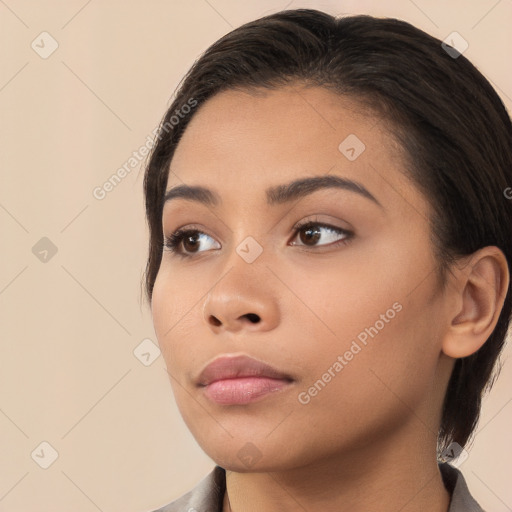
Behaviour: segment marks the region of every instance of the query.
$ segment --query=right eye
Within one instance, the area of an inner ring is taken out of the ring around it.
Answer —
[[[205,233],[195,229],[180,229],[169,235],[165,235],[164,248],[173,253],[183,257],[191,257],[195,254],[214,248],[220,248],[220,244],[214,241],[213,238]],[[198,250],[202,244],[207,246],[205,250]],[[215,243],[219,247],[212,247]],[[207,243],[208,239],[212,240]]]

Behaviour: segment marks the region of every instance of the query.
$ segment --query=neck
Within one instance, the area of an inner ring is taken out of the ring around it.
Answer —
[[[321,510],[325,512],[363,512],[377,508],[381,512],[420,512],[426,510],[433,512],[448,512],[450,496],[444,485],[437,463],[432,442],[425,443],[424,450],[418,447],[419,438],[415,436],[398,444],[395,439],[377,448],[372,445],[347,453],[311,463],[307,466],[285,470],[254,473],[241,473],[226,471],[226,491],[223,512],[255,512],[263,510],[267,512],[295,512],[299,510]]]

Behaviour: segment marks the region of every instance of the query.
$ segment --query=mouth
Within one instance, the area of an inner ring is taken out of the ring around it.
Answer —
[[[290,386],[293,380],[289,375],[274,368],[262,362],[244,355],[237,356],[222,356],[217,358],[202,371],[198,379],[197,386],[202,388],[205,396],[210,400],[220,405],[242,405],[257,401],[281,391]]]

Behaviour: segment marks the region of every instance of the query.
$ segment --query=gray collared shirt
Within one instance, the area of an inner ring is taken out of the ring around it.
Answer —
[[[226,487],[226,479],[225,470],[219,466],[215,466],[213,470],[189,492],[178,499],[154,512],[222,512],[223,499]],[[450,506],[448,512],[484,512],[471,495],[461,471],[447,463],[438,463],[445,486],[451,495]]]

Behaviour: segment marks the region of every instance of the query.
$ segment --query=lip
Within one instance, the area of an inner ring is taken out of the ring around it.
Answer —
[[[220,356],[204,368],[197,380],[197,385],[202,388],[207,398],[221,405],[228,405],[245,404],[259,400],[271,394],[282,390],[291,384],[293,380],[289,375],[265,363],[244,355],[236,356]]]

